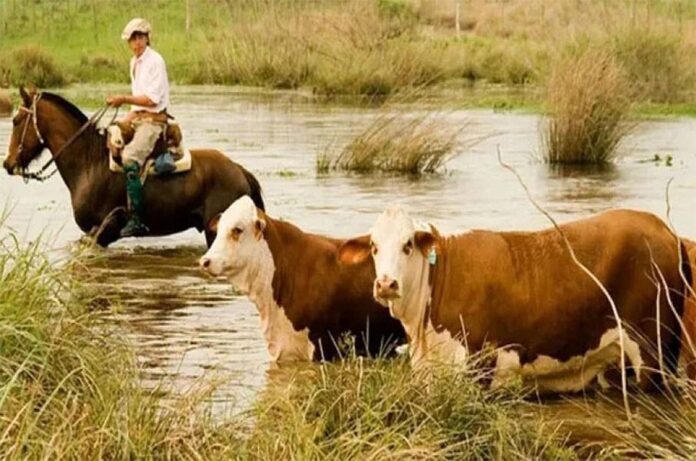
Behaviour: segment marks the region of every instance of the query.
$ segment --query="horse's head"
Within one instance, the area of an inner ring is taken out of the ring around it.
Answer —
[[[35,158],[39,156],[45,147],[44,141],[39,131],[37,116],[37,104],[42,94],[35,89],[26,90],[20,86],[20,94],[22,101],[20,106],[13,118],[13,126],[6,156],[3,166],[9,174],[21,174]]]

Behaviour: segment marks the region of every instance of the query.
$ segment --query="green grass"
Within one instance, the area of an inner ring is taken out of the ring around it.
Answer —
[[[119,328],[104,322],[92,297],[82,284],[85,276],[76,277],[82,271],[78,262],[64,262],[58,268],[44,257],[45,246],[40,243],[20,244],[13,234],[5,234],[0,243],[0,459],[157,459],[210,457],[227,452],[234,445],[227,437],[237,436],[229,430],[221,431],[206,411],[210,388],[204,385],[177,399],[165,397],[164,388],[148,391],[141,387],[133,354]]]
[[[0,70],[10,71],[9,79],[16,84],[30,79],[51,86],[67,82],[127,83],[128,48],[119,38],[122,27],[134,15],[146,17],[154,24],[153,44],[166,58],[171,79],[180,84],[215,84],[254,86],[275,89],[302,89],[330,99],[346,95],[376,98],[409,91],[414,87],[452,88],[451,82],[465,81],[489,91],[492,84],[515,88],[543,88],[555,61],[589,44],[612,52],[636,84],[636,102],[661,104],[684,115],[682,104],[688,104],[696,87],[696,38],[690,32],[696,25],[696,2],[658,0],[651,2],[587,0],[561,0],[551,3],[540,0],[511,0],[503,3],[484,0],[461,0],[461,34],[455,34],[452,2],[397,0],[283,0],[270,3],[253,0],[226,2],[210,0],[191,1],[190,29],[186,31],[186,1],[88,0],[67,0],[63,2],[4,2],[0,14],[3,45],[0,51]],[[497,93],[470,98],[463,87],[457,99],[461,105],[507,109],[522,107],[541,108],[542,99],[501,98]],[[41,56],[38,71],[35,57]]]
[[[421,372],[413,372],[406,358],[395,360],[376,359],[366,360],[350,357],[337,364],[327,364],[279,379],[280,383],[271,383],[261,396],[254,410],[257,423],[247,445],[248,455],[254,459],[486,459],[574,459],[573,451],[563,446],[563,436],[555,430],[554,425],[521,415],[530,407],[519,390],[495,391],[486,390],[481,384],[482,373],[474,371],[455,371],[436,368]]]

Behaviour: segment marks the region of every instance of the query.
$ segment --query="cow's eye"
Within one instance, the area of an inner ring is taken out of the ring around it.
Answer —
[[[237,238],[243,233],[243,229],[242,229],[238,227],[234,227],[230,232],[232,237]]]
[[[378,249],[375,243],[371,241],[370,243],[371,253],[373,256],[377,254],[378,253]]]
[[[410,239],[403,247],[403,251],[407,256],[411,254],[413,250],[413,243]]]

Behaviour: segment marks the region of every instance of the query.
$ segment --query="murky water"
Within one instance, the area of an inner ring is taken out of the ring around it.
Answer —
[[[442,123],[466,126],[461,140],[485,136],[484,140],[448,163],[448,173],[420,180],[394,177],[336,175],[317,177],[314,172],[316,152],[331,144],[339,146],[371,121],[376,109],[319,104],[289,95],[205,94],[174,95],[174,112],[183,126],[188,146],[219,148],[255,173],[263,186],[269,215],[290,220],[306,230],[347,237],[364,232],[388,204],[399,203],[448,232],[472,228],[515,229],[539,229],[549,224],[532,206],[514,176],[499,165],[495,148],[499,146],[505,160],[519,171],[535,198],[561,222],[615,207],[634,207],[665,215],[665,186],[674,177],[671,189],[672,219],[682,235],[696,237],[696,214],[693,209],[696,179],[696,120],[686,119],[645,122],[623,147],[623,157],[613,169],[589,172],[551,170],[537,161],[539,117],[527,114],[452,110],[442,114]],[[226,394],[245,399],[264,383],[268,360],[255,308],[246,298],[236,295],[226,283],[204,277],[195,264],[204,249],[202,236],[192,230],[174,236],[121,241],[93,257],[89,263],[104,294],[119,300],[129,335],[149,373],[147,379],[173,376],[185,383],[212,368],[227,376]],[[31,240],[43,233],[58,248],[65,247],[82,235],[72,219],[68,192],[58,175],[45,184],[27,183],[0,173],[0,203],[8,203],[14,209],[5,225]],[[4,152],[11,125],[9,119],[0,119],[0,152]],[[672,166],[650,161],[656,154],[672,157]]]

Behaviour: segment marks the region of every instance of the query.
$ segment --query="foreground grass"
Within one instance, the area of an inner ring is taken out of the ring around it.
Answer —
[[[558,444],[555,432],[531,420],[520,420],[517,412],[524,403],[518,393],[485,392],[476,374],[456,373],[425,375],[412,374],[405,360],[347,358],[342,363],[277,370],[251,410],[229,417],[212,417],[211,388],[191,389],[184,395],[167,394],[164,387],[147,391],[140,386],[134,357],[117,328],[102,321],[103,316],[89,312],[90,297],[75,279],[81,269],[74,262],[57,269],[44,258],[40,244],[22,246],[10,235],[0,245],[0,458],[5,459],[389,459],[400,457],[427,459],[501,459],[539,457],[555,458],[570,453]]]
[[[98,313],[90,313],[93,298],[79,282],[85,278],[77,261],[56,267],[48,263],[39,244],[21,245],[10,235],[0,242],[0,459],[502,459],[577,459],[584,448],[581,441],[571,444],[560,421],[546,420],[536,414],[537,407],[520,388],[493,390],[486,387],[486,376],[474,367],[456,370],[435,368],[423,373],[412,370],[405,359],[363,359],[348,355],[344,360],[331,364],[284,367],[269,371],[269,381],[251,408],[240,413],[214,416],[210,397],[214,387],[205,385],[170,394],[164,382],[158,389],[146,390],[139,383],[139,368],[118,327]],[[629,428],[610,425],[604,430],[617,432],[617,440],[591,452],[593,457],[617,458],[626,455],[689,460],[696,438],[696,392],[686,384],[660,400],[648,395],[636,400],[635,424]]]
[[[140,387],[133,357],[117,330],[100,322],[98,317],[88,312],[89,300],[71,275],[71,268],[56,269],[44,258],[39,243],[21,247],[11,235],[0,242],[0,459],[146,459],[212,457],[226,453],[234,443],[225,438],[237,435],[232,431],[223,431],[213,424],[204,404],[209,391],[202,388],[181,399],[165,400],[159,391],[145,391]]]
[[[302,374],[296,374],[290,383],[271,384],[261,397],[256,409],[258,421],[248,445],[252,456],[261,459],[492,459],[562,459],[572,457],[572,451],[562,447],[562,439],[552,427],[532,418],[521,418],[520,413],[525,407],[521,393],[488,391],[481,386],[481,374],[440,370],[424,373],[414,373],[405,361],[365,360],[352,358],[337,364],[329,364]],[[273,425],[277,421],[287,422],[280,427]]]

